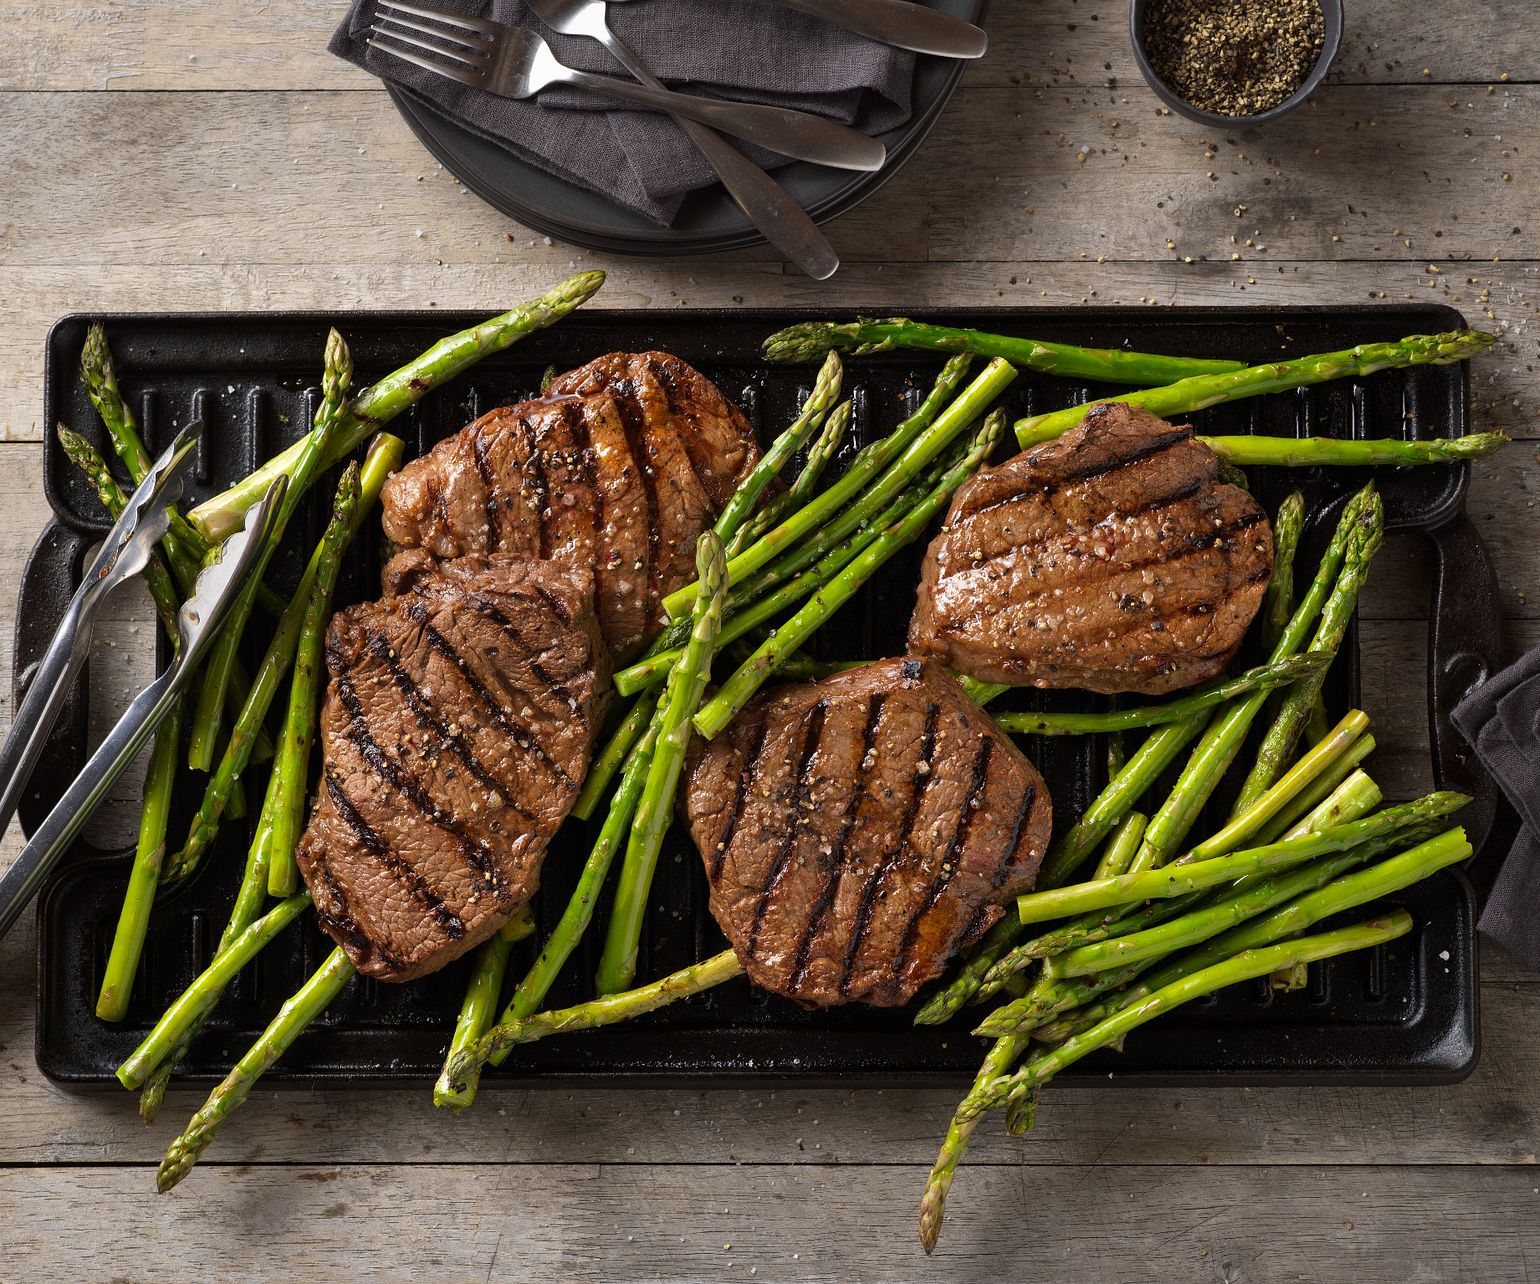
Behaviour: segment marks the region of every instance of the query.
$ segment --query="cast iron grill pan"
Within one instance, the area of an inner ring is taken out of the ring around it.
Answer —
[[[1397,899],[1417,916],[1415,934],[1372,953],[1313,968],[1308,989],[1274,996],[1259,982],[1189,1007],[1134,1035],[1123,1053],[1094,1056],[1069,1073],[1174,1084],[1448,1082],[1469,1073],[1478,1051],[1473,892],[1464,875],[1447,873]],[[126,394],[155,452],[193,416],[207,423],[191,488],[198,498],[212,495],[301,434],[312,417],[325,332],[335,322],[349,338],[362,379],[384,373],[482,314],[431,313],[145,315],[104,317]],[[546,1040],[523,1049],[487,1082],[728,1083],[790,1078],[814,1084],[953,1082],[976,1067],[981,1046],[959,1022],[943,1030],[913,1028],[910,1012],[860,1008],[808,1013],[739,981],[611,1031]],[[167,894],[154,919],[128,1019],[115,1027],[95,1019],[93,1005],[132,853],[79,845],[40,896],[38,1062],[48,1077],[68,1085],[104,1084],[172,997],[211,959],[243,862],[251,821],[227,822],[198,876]],[[564,370],[610,350],[665,348],[696,364],[741,403],[764,437],[784,425],[811,383],[812,368],[763,366],[756,355],[762,337],[800,314],[732,310],[659,313],[587,310],[491,359],[392,426],[417,451],[491,408],[533,394],[548,364]],[[1479,795],[1463,817],[1478,842],[1494,822],[1495,796],[1446,729],[1451,704],[1500,661],[1499,615],[1486,552],[1463,515],[1466,467],[1377,471],[1392,529],[1425,533],[1437,550],[1428,675],[1436,778]],[[934,319],[1077,343],[1261,360],[1463,325],[1458,313],[1436,306],[1356,310],[956,310]],[[405,987],[360,978],[268,1075],[274,1081],[409,1085],[422,1091],[438,1071],[470,960]],[[1455,435],[1466,431],[1467,389],[1463,366],[1399,371],[1210,410],[1199,417],[1202,431],[1366,437]],[[39,657],[104,523],[101,512],[49,435],[44,487],[54,515],[26,569],[18,618],[17,675]],[[309,921],[266,950],[233,986],[181,1070],[202,1082],[221,1077],[331,945]],[[648,980],[725,947],[708,911],[700,859],[677,825],[662,854],[637,975]],[[814,641],[823,658],[881,657],[906,633],[921,548],[895,559]],[[846,455],[916,402],[941,364],[933,354],[890,353],[849,363],[857,429]],[[1313,566],[1345,497],[1368,479],[1365,470],[1255,470],[1251,486],[1271,512],[1290,486],[1303,487],[1312,516],[1302,565]],[[1105,779],[1105,745],[1068,737],[1026,744],[1050,786],[1062,827],[1085,807]],[[45,423],[65,422],[106,446],[76,373],[88,317],[65,317],[49,335]],[[30,828],[84,759],[87,681],[81,681],[21,812]],[[594,830],[572,821],[553,844],[536,907],[544,930],[559,916]],[[1008,395],[1011,416],[1053,409],[1114,390],[1025,372]],[[345,568],[339,601],[375,595],[382,540],[372,520]],[[603,909],[550,1004],[582,999],[603,938]],[[317,485],[281,572],[296,576],[300,555],[318,536],[332,484]],[[1358,698],[1357,631],[1332,674],[1332,708]],[[1081,707],[1084,694],[1013,692],[999,707]],[[197,799],[183,798],[170,835],[178,841]],[[534,939],[516,948],[514,976],[533,958]]]

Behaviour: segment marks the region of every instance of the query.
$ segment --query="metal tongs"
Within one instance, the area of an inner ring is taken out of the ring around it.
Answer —
[[[107,793],[168,713],[217,634],[219,622],[270,535],[287,479],[280,476],[246,516],[245,525],[222,544],[216,560],[204,568],[179,613],[179,646],[170,666],[135,698],[0,881],[0,937],[6,933]],[[183,478],[203,425],[196,421],[184,428],[135,490],[83,578],[19,706],[10,733],[0,751],[0,832],[8,825],[67,696],[88,654],[97,614],[112,590],[147,567],[155,546],[169,526],[168,508],[181,496]]]

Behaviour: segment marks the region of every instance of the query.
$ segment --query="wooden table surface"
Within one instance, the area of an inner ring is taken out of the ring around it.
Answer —
[[[992,44],[917,157],[882,193],[829,229],[846,265],[830,283],[809,283],[762,251],[688,260],[626,260],[551,244],[484,207],[422,152],[375,83],[324,53],[339,0],[21,0],[9,8],[0,85],[0,669],[9,674],[10,617],[23,557],[47,517],[40,486],[42,346],[52,320],[77,310],[473,307],[495,312],[582,266],[611,271],[597,306],[792,305],[817,313],[957,304],[1361,304],[1374,300],[1447,301],[1503,338],[1473,369],[1474,423],[1524,439],[1475,471],[1470,507],[1498,562],[1512,651],[1539,641],[1536,409],[1540,142],[1540,13],[1530,0],[1472,0],[1436,17],[1414,0],[1354,0],[1338,67],[1317,101],[1266,133],[1218,135],[1165,113],[1138,78],[1118,0],[1051,0],[994,6]],[[426,1093],[257,1092],[174,1197],[153,1195],[154,1163],[202,1093],[174,1092],[156,1129],[140,1126],[129,1094],[71,1095],[48,1085],[33,1065],[34,940],[29,922],[0,944],[0,1273],[37,1279],[266,1278],[1139,1279],[1527,1280],[1540,1264],[1540,980],[1489,949],[1482,964],[1483,1060],[1468,1083],[1428,1090],[1052,1090],[1027,1141],[987,1128],[957,1183],[941,1254],[927,1264],[914,1235],[915,1200],[955,1094],[949,1091],[490,1092],[463,1118],[435,1113]],[[1388,793],[1426,783],[1424,550],[1400,540],[1383,557],[1364,607],[1364,685]],[[126,685],[128,649],[103,656],[95,682]]]

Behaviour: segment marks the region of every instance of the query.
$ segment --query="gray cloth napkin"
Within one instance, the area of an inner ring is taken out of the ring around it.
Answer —
[[[1453,710],[1454,723],[1520,815],[1522,828],[1496,879],[1479,922],[1480,929],[1534,969],[1540,970],[1540,648],[1535,649],[1468,695]]]
[[[910,116],[914,57],[762,0],[639,0],[609,6],[609,25],[667,85],[691,93],[809,110],[874,135],[904,123]],[[496,98],[369,49],[366,42],[377,12],[374,0],[357,0],[330,42],[329,51],[408,91],[529,162],[600,194],[660,224],[672,221],[687,193],[714,184],[715,176],[678,126],[664,115],[630,107],[588,91],[556,86],[534,99],[518,101]],[[560,61],[576,69],[618,76],[625,74],[596,41],[552,34],[532,18],[522,0],[428,0],[434,7],[533,28],[548,40]],[[744,148],[766,167],[786,163],[785,158]]]

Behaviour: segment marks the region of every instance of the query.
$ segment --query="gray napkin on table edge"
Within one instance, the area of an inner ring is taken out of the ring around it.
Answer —
[[[1523,825],[1494,883],[1478,924],[1479,929],[1533,969],[1540,970],[1540,648],[1536,648],[1468,694],[1453,710],[1453,722],[1519,814]]]
[[[909,120],[915,57],[761,0],[636,0],[609,6],[610,26],[668,86],[696,94],[809,110],[873,135]],[[501,99],[432,74],[368,48],[369,31],[377,12],[375,0],[356,0],[329,43],[330,52],[415,95],[524,160],[590,190],[662,225],[671,222],[688,193],[716,182],[713,172],[674,121],[659,113],[634,108],[588,91],[558,86],[523,101]],[[597,41],[553,34],[532,18],[522,0],[429,0],[430,6],[532,28],[548,40],[560,61],[573,68],[615,76],[626,75]],[[745,147],[766,168],[789,162],[784,157]]]

